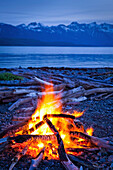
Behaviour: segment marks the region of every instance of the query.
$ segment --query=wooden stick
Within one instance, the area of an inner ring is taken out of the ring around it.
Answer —
[[[43,148],[40,152],[35,159],[32,159],[32,162],[30,166],[29,170],[35,170],[37,168],[41,161],[43,157],[45,149],[45,147],[43,147]]]
[[[12,160],[12,163],[9,168],[9,170],[12,170],[17,163],[20,159],[20,158],[26,154],[29,144],[26,146],[25,147],[22,151],[23,152],[19,152]]]
[[[62,97],[67,97],[75,95],[73,96],[75,97],[81,97],[79,96],[75,96],[76,93],[82,92],[83,95],[84,89],[82,86],[79,86],[79,87],[71,89],[72,90],[64,91],[61,96]]]
[[[24,130],[23,133],[24,134],[30,134],[36,130],[40,127],[46,122],[43,121],[41,121],[39,122],[29,129],[28,130]]]
[[[102,85],[109,87],[107,86],[109,86],[113,87],[113,85],[111,84],[106,83],[102,80],[99,80],[88,77],[82,76],[77,76],[78,79],[88,80],[89,81],[93,81],[101,84]]]
[[[34,80],[40,83],[45,85],[52,86],[53,84],[46,81],[42,80],[37,77],[34,76],[33,79]]]
[[[99,147],[100,147],[113,150],[113,142],[104,140],[100,138],[92,136],[90,136],[81,132],[71,131],[70,130],[70,134],[76,137],[78,137],[86,140]]]
[[[17,135],[19,136],[10,137],[10,136],[3,138],[0,139],[0,145],[2,143],[6,143],[12,141],[13,140],[17,143],[22,143],[32,138],[36,140],[40,140],[40,139],[44,141],[51,141],[49,140],[55,141],[56,140],[56,136],[54,135]]]
[[[38,92],[38,95],[41,96],[49,95],[54,94],[54,95],[59,94],[64,90],[62,89],[59,91],[54,91],[50,92],[52,91],[44,92]]]
[[[100,151],[100,148],[93,148],[83,147],[81,148],[66,148],[66,151],[69,152],[78,152],[76,153],[81,152],[96,152]]]
[[[84,95],[86,96],[96,93],[109,93],[113,92],[113,88],[112,87],[110,88],[107,87],[103,88],[96,88],[88,90],[85,91]]]
[[[86,166],[86,167],[91,169],[95,169],[97,167],[93,166],[93,164],[92,163],[88,161],[78,157],[71,154],[68,154],[69,159],[78,166],[83,165],[81,166]]]
[[[77,118],[73,115],[69,114],[47,114],[45,115],[44,116],[44,120],[47,116],[47,118],[69,118],[74,120],[75,119]]]
[[[27,112],[28,112],[28,113],[33,111],[35,108],[33,107],[28,107],[26,108],[21,108],[15,111],[17,113],[18,113],[25,112],[23,113]]]
[[[17,117],[19,116],[13,116],[12,121],[21,121],[29,119],[33,120],[32,119],[30,116],[23,117],[21,116]]]
[[[64,77],[63,80],[67,87],[72,88],[76,87],[75,86],[75,82],[71,80],[68,78]]]
[[[104,97],[104,99],[106,99],[112,96],[113,96],[113,93],[110,94]]]
[[[9,111],[11,111],[18,107],[20,105],[27,102],[31,101],[33,99],[30,97],[27,98],[19,99],[8,108]]]
[[[21,94],[25,94],[33,92],[37,92],[36,91],[27,89],[15,89],[13,92],[13,94],[17,94],[15,95]]]
[[[59,134],[59,133],[55,127],[52,123],[48,118],[45,118],[46,122],[54,134],[56,135],[58,143],[59,144],[58,149],[59,157],[61,162],[67,170],[73,170],[71,169],[75,170],[79,170],[78,169],[70,160],[67,155],[65,151],[63,142]]]
[[[29,119],[27,119],[23,121],[18,123],[18,124],[11,126],[4,130],[0,133],[0,138],[4,137],[6,134],[11,132],[12,133],[16,132],[16,130],[21,130],[25,124],[26,125],[28,123]]]

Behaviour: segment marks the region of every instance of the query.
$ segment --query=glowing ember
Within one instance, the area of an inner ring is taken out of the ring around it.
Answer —
[[[91,127],[86,130],[86,131],[88,135],[92,136],[93,135],[93,131],[94,131],[92,127]]]
[[[50,135],[50,139],[53,134],[53,133],[48,126],[43,120],[45,115],[50,115],[49,119],[50,119],[52,123],[56,128],[58,130],[61,137],[64,143],[64,147],[67,148],[76,148],[78,147],[80,148],[84,145],[80,143],[85,141],[83,140],[85,139],[77,138],[79,139],[73,138],[71,137],[70,132],[71,131],[83,131],[83,129],[76,126],[71,118],[67,118],[57,117],[57,115],[60,115],[65,113],[63,113],[62,112],[62,106],[60,98],[60,94],[54,95],[53,86],[49,87],[51,86],[45,88],[45,92],[42,93],[44,94],[43,96],[39,103],[38,102],[37,108],[32,116],[32,120],[29,121],[29,125],[28,129],[23,129],[23,132],[21,131],[16,134],[23,134],[25,132],[29,133],[27,134],[38,135],[43,135],[45,136]],[[29,147],[27,154],[32,155],[30,156],[36,157],[38,154],[41,148],[46,147],[45,150],[44,157],[48,157],[48,159],[58,159],[58,150],[57,152],[58,146],[56,138],[55,136],[54,139],[50,140],[45,140],[45,137],[43,140],[43,138],[39,140],[33,139],[31,140],[33,141]],[[74,112],[73,114],[66,113],[64,114],[67,115],[72,115],[77,118],[78,117],[82,116],[83,112],[79,112],[75,111]],[[16,144],[14,145],[16,146],[18,145],[19,149],[22,148],[27,145],[28,141],[21,144]],[[86,130],[89,135],[92,135],[93,129],[91,128]],[[56,115],[54,118],[54,116],[52,118],[51,113],[52,115],[54,114]],[[40,124],[39,122],[41,121],[41,126],[38,125]]]

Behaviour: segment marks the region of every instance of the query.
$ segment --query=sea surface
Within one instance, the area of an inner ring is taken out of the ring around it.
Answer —
[[[20,66],[25,68],[30,67],[62,67],[81,68],[93,68],[100,67],[98,68],[107,67],[113,67],[113,47],[39,47],[13,46],[0,46],[0,68],[13,68],[18,67]]]

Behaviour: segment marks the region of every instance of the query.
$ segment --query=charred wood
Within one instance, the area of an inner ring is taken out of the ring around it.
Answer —
[[[45,149],[45,146],[40,152],[35,159],[32,159],[32,162],[30,166],[29,170],[35,170],[38,166],[43,158],[44,153]]]
[[[90,136],[84,133],[80,132],[75,132],[77,131],[73,132],[71,130],[70,134],[76,137],[78,137],[86,140],[90,142],[94,145],[99,147],[113,150],[113,142],[104,140],[100,138],[92,136]]]

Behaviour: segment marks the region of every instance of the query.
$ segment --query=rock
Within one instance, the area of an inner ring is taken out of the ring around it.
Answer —
[[[113,164],[112,162],[110,168],[113,169]]]
[[[108,158],[109,163],[110,162],[113,162],[113,155],[110,155]]]

